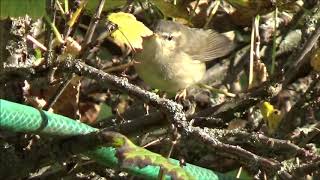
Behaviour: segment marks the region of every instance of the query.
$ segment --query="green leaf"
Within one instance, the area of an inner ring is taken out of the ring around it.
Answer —
[[[112,9],[119,8],[124,5],[125,5],[127,1],[125,0],[107,0],[105,3],[103,10],[103,11],[107,11]],[[99,0],[89,0],[85,8],[89,14],[93,14],[95,12],[97,5],[98,7]]]
[[[28,15],[32,18],[40,18],[44,16],[46,11],[45,8],[46,4],[46,0],[0,0],[0,19],[4,19],[8,17],[18,17]]]
[[[42,53],[40,49],[36,48],[35,51],[35,58],[38,59],[42,58]]]
[[[189,18],[189,14],[185,5],[180,3],[176,5],[173,4],[173,3],[162,0],[149,0],[167,17],[182,18],[187,20]]]
[[[111,116],[112,116],[112,112],[111,107],[106,104],[102,104],[100,108],[101,108],[101,110],[97,118],[97,122],[102,121],[100,120],[105,119]]]

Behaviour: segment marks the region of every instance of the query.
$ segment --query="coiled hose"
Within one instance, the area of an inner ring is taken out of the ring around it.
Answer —
[[[56,136],[69,137],[77,135],[81,135],[96,131],[98,130],[87,125],[66,117],[56,114],[36,109],[32,107],[15,103],[0,99],[0,129],[10,130],[14,132],[35,133]],[[85,155],[106,166],[115,168],[119,167],[117,159],[115,155],[116,151],[113,147],[97,147],[96,149],[86,152]],[[191,175],[197,179],[210,180],[234,179],[219,173],[187,163],[183,168]],[[133,167],[126,170],[133,174],[148,179],[157,179],[160,168],[155,166],[147,166],[142,168]],[[172,159],[172,162],[178,164],[177,160]]]

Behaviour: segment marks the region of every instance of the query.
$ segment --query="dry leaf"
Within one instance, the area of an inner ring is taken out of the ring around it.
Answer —
[[[264,63],[259,60],[258,60],[254,62],[253,71],[254,75],[253,78],[254,76],[252,87],[257,86],[266,81],[268,77],[268,74],[267,69]]]
[[[111,34],[111,37],[116,44],[121,47],[122,50],[129,48],[130,50],[142,49],[142,47],[143,37],[147,37],[153,35],[153,32],[142,23],[136,20],[135,16],[132,16],[134,15],[127,13],[119,12],[117,13],[113,13],[109,15],[107,19],[118,26],[118,29]]]

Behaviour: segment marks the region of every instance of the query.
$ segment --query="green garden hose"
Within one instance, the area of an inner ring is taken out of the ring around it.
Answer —
[[[33,133],[50,135],[51,136],[56,136],[69,137],[77,135],[82,135],[99,130],[85,124],[63,116],[56,114],[36,109],[32,107],[15,103],[0,99],[0,129],[9,130],[15,132]],[[117,159],[115,155],[116,151],[113,147],[97,147],[96,149],[86,152],[85,155],[106,166],[115,168],[119,167]],[[189,164],[186,164],[183,168],[191,175],[197,179],[211,180],[232,179],[229,177],[204,168]],[[160,168],[155,166],[147,166],[142,168],[137,167],[133,167],[126,170],[133,174],[149,179],[157,179]],[[172,159],[172,163],[179,163],[178,161]]]

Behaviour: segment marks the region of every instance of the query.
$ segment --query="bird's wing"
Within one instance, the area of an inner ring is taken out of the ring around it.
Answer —
[[[192,31],[190,31],[184,36],[182,41],[185,41],[184,44],[186,44],[185,48],[183,48],[184,51],[191,56],[194,60],[203,61],[208,61],[220,57],[227,55],[233,48],[233,44],[231,40],[225,36],[212,30],[206,30],[190,28],[188,29]]]

